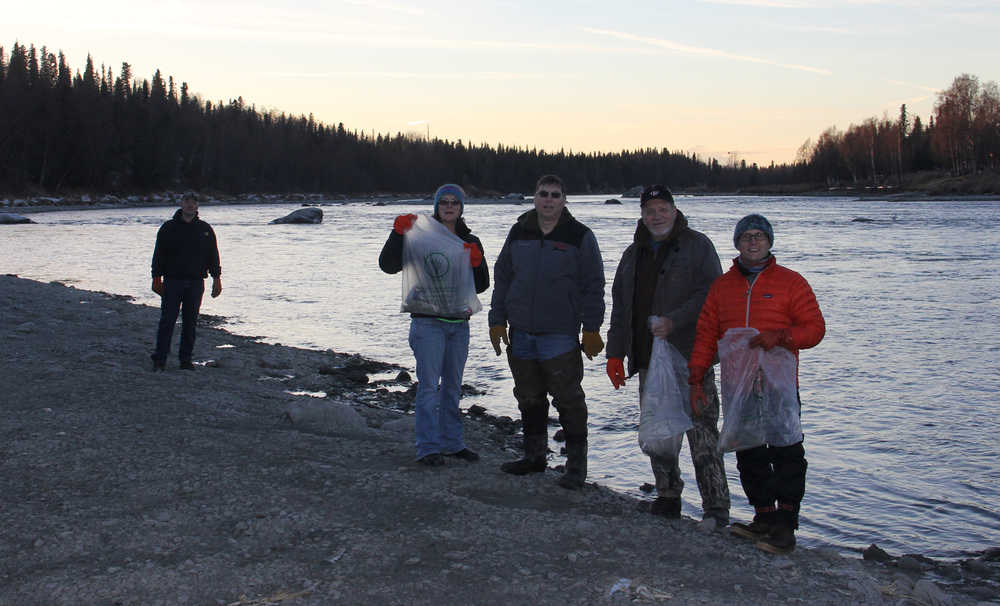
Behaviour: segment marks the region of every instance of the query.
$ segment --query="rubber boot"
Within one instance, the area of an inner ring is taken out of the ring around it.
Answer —
[[[501,471],[517,475],[544,472],[547,466],[548,414],[549,404],[541,364],[536,360],[524,360],[514,357],[508,347],[507,354],[515,385],[513,392],[518,404],[522,419],[522,428],[524,435],[524,458],[501,464]]]
[[[547,466],[546,456],[547,454],[547,433],[525,435],[524,440],[524,446],[525,454],[524,458],[513,461],[503,463],[500,468],[503,472],[515,475],[522,475],[533,473],[544,472]]]
[[[558,481],[559,486],[567,489],[576,490],[584,486],[587,475],[587,453],[588,449],[586,436],[568,436],[566,440],[566,445],[567,459],[565,467],[565,471]]]

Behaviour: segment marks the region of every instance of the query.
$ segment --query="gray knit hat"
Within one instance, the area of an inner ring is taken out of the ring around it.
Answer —
[[[433,198],[434,204],[433,215],[438,217],[438,207],[441,198],[446,195],[452,195],[456,197],[460,204],[460,216],[463,210],[464,212],[465,192],[459,185],[449,183],[441,186],[436,191]]]
[[[766,218],[759,214],[751,214],[744,217],[738,222],[734,232],[733,240],[735,248],[739,248],[739,240],[743,233],[749,230],[754,229],[760,230],[766,234],[769,240],[769,244],[773,246],[774,238],[772,226]]]

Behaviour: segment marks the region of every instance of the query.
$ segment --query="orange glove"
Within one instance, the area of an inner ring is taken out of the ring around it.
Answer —
[[[401,236],[411,229],[414,222],[417,218],[417,214],[398,215],[394,221],[393,230]]]
[[[152,291],[162,297],[163,295],[163,284],[161,276],[157,276],[152,279]]]
[[[498,325],[489,327],[489,336],[497,356],[501,355],[500,341],[502,341],[505,345],[509,347],[509,341],[506,326],[504,325]]]
[[[793,348],[789,337],[784,329],[778,330],[768,330],[760,332],[749,341],[748,346],[751,348],[762,347],[766,352],[777,346],[782,346],[790,350]]]
[[[483,258],[483,254],[475,243],[468,242],[464,244],[465,248],[469,250],[470,258],[470,265],[475,268],[479,266],[482,262]]]
[[[592,359],[604,349],[604,343],[598,332],[583,331],[582,348],[588,359]]]
[[[621,358],[610,357],[608,358],[606,368],[607,374],[613,385],[616,390],[625,385],[626,379],[623,361]]]
[[[211,297],[214,298],[218,297],[222,291],[221,277],[214,277],[213,282],[211,293]]]
[[[707,368],[689,366],[690,403],[693,416],[697,417],[708,405],[707,399],[703,385],[704,379],[707,372]]]

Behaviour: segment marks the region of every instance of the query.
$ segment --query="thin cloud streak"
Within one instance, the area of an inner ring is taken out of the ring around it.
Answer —
[[[915,84],[899,80],[891,79],[887,81],[891,84],[905,86],[932,93],[937,93],[941,91],[940,88],[924,86],[924,85]]]
[[[744,62],[748,62],[774,66],[789,69],[825,75],[833,75],[829,69],[793,64],[783,63],[768,59],[742,55],[738,55],[719,50],[685,45],[666,40],[644,37],[622,32],[584,27],[584,31],[594,34],[613,37],[634,42],[639,42],[666,49],[683,54],[712,57]]]
[[[351,78],[369,78],[457,80],[541,80],[554,78],[549,74],[533,74],[502,72],[484,72],[462,73],[457,72],[443,73],[411,72],[361,71],[338,71],[334,72],[259,72],[263,76],[302,79]],[[574,77],[563,75],[564,79],[574,79]]]
[[[427,12],[420,8],[397,4],[367,0],[343,0],[348,4],[375,9],[382,11],[394,12],[414,16],[422,16]]]
[[[814,4],[806,1],[786,0],[700,0],[701,3],[712,4],[734,5],[770,8],[803,9],[814,8]]]

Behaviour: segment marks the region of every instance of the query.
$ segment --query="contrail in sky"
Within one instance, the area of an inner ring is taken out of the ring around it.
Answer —
[[[682,54],[713,57],[738,61],[770,65],[790,69],[826,75],[833,74],[829,69],[793,64],[783,63],[768,59],[733,54],[726,51],[692,46],[661,39],[644,37],[622,32],[584,27],[583,30],[589,33],[613,37],[636,42],[640,42],[674,51]]]

